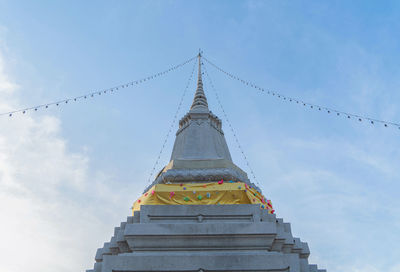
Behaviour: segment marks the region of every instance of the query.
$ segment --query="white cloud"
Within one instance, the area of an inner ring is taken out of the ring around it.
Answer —
[[[9,272],[30,271],[34,272],[59,271],[81,271],[91,267],[94,261],[95,247],[100,247],[101,243],[109,239],[113,230],[109,222],[118,222],[122,214],[112,214],[108,207],[118,205],[118,191],[112,196],[111,189],[105,182],[107,176],[105,173],[89,174],[89,158],[82,152],[69,153],[66,142],[61,135],[61,121],[50,115],[21,115],[5,116],[0,117],[0,236],[2,242],[0,246],[0,271]],[[5,70],[6,64],[4,55],[0,50],[0,112],[5,112],[18,107],[18,85],[12,82]],[[110,221],[100,219],[107,216]],[[119,207],[121,212],[127,210]]]

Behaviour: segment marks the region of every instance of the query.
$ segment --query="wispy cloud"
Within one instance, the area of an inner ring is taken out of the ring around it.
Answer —
[[[105,173],[99,172],[89,173],[89,159],[83,150],[76,152],[68,151],[67,141],[61,136],[62,125],[59,119],[47,114],[34,117],[29,115],[0,118],[0,222],[0,238],[2,242],[0,246],[0,270],[5,272],[34,271],[81,271],[92,266],[95,248],[108,239],[107,235],[111,235],[113,226],[103,218],[107,218],[116,225],[123,213],[127,211],[126,207],[120,207],[118,189],[111,189],[107,182],[111,178]],[[6,58],[0,50],[0,111],[3,112],[20,106],[18,100],[19,86],[8,77],[6,69]],[[119,206],[121,213],[112,213],[110,207]]]

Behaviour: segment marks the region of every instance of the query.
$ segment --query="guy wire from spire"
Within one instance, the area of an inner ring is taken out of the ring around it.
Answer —
[[[386,127],[390,126],[397,127],[400,131],[400,123],[396,123],[394,122],[376,119],[365,116],[341,111],[320,105],[315,104],[307,102],[297,98],[293,98],[274,91],[268,90],[261,87],[249,81],[241,79],[241,78],[226,71],[221,68],[203,56],[204,59],[212,66],[229,77],[238,81],[247,86],[249,86],[264,93],[266,92],[268,94],[284,100],[286,101],[293,102],[300,105],[307,106],[312,109],[320,111],[325,110],[328,114],[332,113],[336,113],[336,116],[344,116],[348,119],[355,119],[361,122],[366,119],[372,126],[376,123],[381,123]]]
[[[203,66],[203,69],[206,76],[215,95],[217,101],[222,111],[226,121],[235,139],[237,145],[250,171],[256,185],[261,189],[261,186],[257,179],[253,170],[246,156],[240,143],[239,142],[237,135],[231,124],[222,104],[219,98],[218,92],[217,92],[215,87],[209,75],[205,66]]]
[[[191,73],[183,92],[176,111],[168,131],[165,138],[162,146],[155,163],[150,173],[147,183],[147,185],[152,181],[151,179],[158,164],[162,154],[167,142],[171,132],[172,132],[182,105],[183,103],[184,98],[186,94],[190,84],[192,81],[195,69],[196,63],[198,62],[194,62]]]
[[[151,75],[141,79],[132,81],[127,83],[118,85],[107,89],[102,89],[85,94],[75,97],[60,100],[53,102],[48,103],[26,108],[16,110],[2,113],[0,113],[0,117],[8,115],[10,117],[17,113],[25,114],[29,111],[37,111],[42,108],[47,109],[51,106],[59,106],[64,104],[68,104],[70,102],[75,102],[82,99],[86,99],[90,97],[94,97],[98,95],[109,93],[114,93],[112,92],[117,91],[120,89],[140,84],[144,82],[148,81],[182,67],[188,63],[194,60],[198,56],[195,56],[181,63],[161,72]]]

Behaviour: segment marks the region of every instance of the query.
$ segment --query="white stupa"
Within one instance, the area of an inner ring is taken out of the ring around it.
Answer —
[[[247,272],[276,272],[280,271],[301,272],[324,272],[315,265],[307,263],[310,253],[308,244],[292,236],[290,224],[275,216],[271,202],[264,197],[261,192],[249,179],[246,173],[233,163],[222,129],[222,121],[209,110],[206,96],[203,89],[201,67],[201,56],[199,53],[199,65],[197,89],[190,110],[180,121],[170,162],[160,171],[154,181],[134,204],[132,216],[115,228],[113,237],[96,251],[94,268],[86,272],[146,272],[150,271],[165,272],[220,272],[224,271]]]

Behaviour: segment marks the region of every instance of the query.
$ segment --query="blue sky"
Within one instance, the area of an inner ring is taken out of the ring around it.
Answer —
[[[0,113],[11,110],[75,96],[101,88],[106,88],[156,73],[193,57],[201,47],[206,57],[230,72],[259,85],[309,102],[390,121],[399,122],[400,79],[399,58],[400,5],[398,1],[218,1],[120,1],[112,3],[97,1],[0,1]],[[7,272],[24,271],[80,271],[93,266],[95,250],[111,237],[114,228],[129,215],[131,205],[144,187],[171,123],[192,67],[189,63],[183,68],[133,88],[56,108],[0,119],[0,211],[1,223],[0,270]],[[329,271],[400,271],[400,202],[399,198],[400,130],[346,119],[279,100],[233,81],[210,66],[206,66],[265,195],[273,201],[278,216],[291,223],[294,235],[309,243],[311,251],[310,261]],[[211,110],[222,119],[227,141],[236,164],[249,172],[206,79],[205,88]],[[190,106],[195,86],[193,81],[178,116],[183,116]],[[160,161],[160,167],[168,162],[174,139],[172,132]]]

